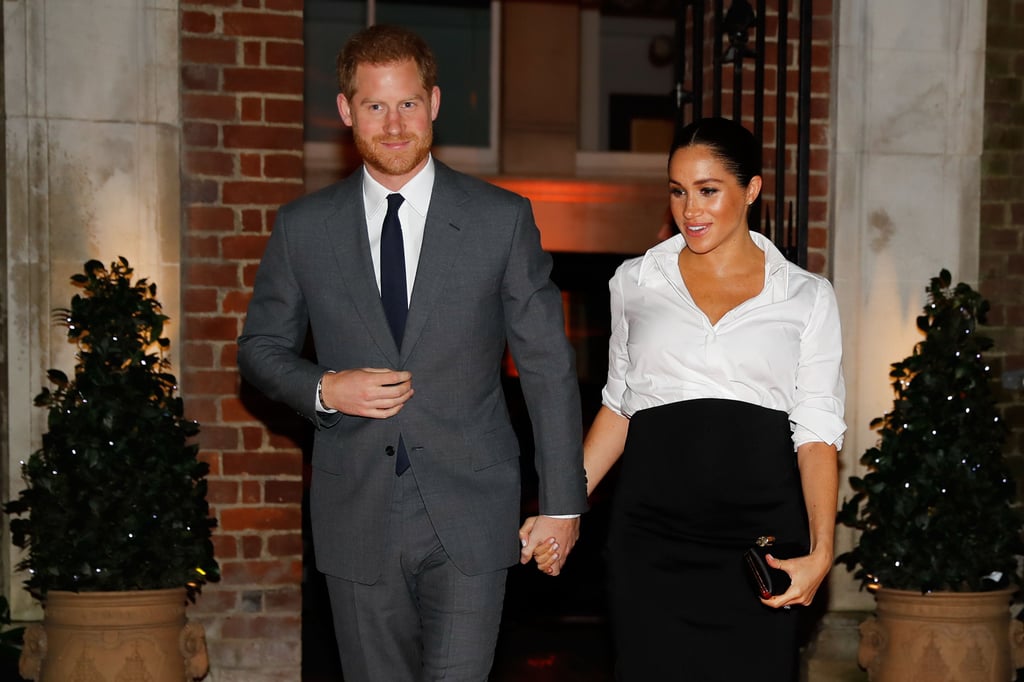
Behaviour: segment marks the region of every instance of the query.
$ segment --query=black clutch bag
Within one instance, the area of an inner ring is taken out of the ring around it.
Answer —
[[[752,584],[760,597],[764,599],[784,593],[791,583],[789,575],[784,571],[770,567],[765,556],[770,553],[778,559],[784,559],[802,555],[806,550],[796,543],[784,543],[776,544],[774,536],[762,536],[757,538],[752,546],[745,551],[744,558]]]

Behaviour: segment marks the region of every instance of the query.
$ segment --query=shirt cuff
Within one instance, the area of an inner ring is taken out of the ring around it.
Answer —
[[[330,414],[336,413],[337,410],[330,408],[326,408],[321,401],[323,376],[335,373],[334,371],[328,370],[320,379],[317,384],[315,402],[316,411],[321,413]]]
[[[829,410],[804,405],[796,408],[790,415],[790,420],[793,426],[793,443],[797,447],[808,442],[823,442],[830,445],[835,445],[837,450],[842,448],[845,433],[847,426],[842,417]]]
[[[555,515],[551,514],[543,514],[540,516],[556,519],[570,519],[579,518],[580,514]]]

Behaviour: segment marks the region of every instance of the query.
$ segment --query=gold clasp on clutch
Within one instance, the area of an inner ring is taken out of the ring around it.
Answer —
[[[755,545],[759,547],[766,547],[770,546],[774,543],[776,538],[773,536],[759,536],[755,541]]]

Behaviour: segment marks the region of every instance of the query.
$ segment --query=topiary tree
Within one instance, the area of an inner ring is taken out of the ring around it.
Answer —
[[[162,354],[170,345],[163,333],[166,317],[156,296],[156,286],[145,279],[132,281],[133,270],[122,257],[107,270],[101,262],[92,259],[70,281],[84,292],[73,296],[70,308],[57,310],[55,315],[79,350],[73,378],[54,368],[47,375],[55,390],[44,388],[34,403],[49,410],[42,446],[22,465],[26,487],[4,510],[16,516],[10,523],[14,544],[28,551],[19,568],[28,571],[27,588],[41,598],[50,590],[115,591],[187,587],[191,598],[206,581],[219,577],[210,535],[217,522],[210,517],[206,499],[208,464],[197,460],[198,445],[189,441],[200,431],[198,423],[183,416],[183,400],[175,395],[178,384]]]
[[[1021,518],[1013,507],[1016,487],[1001,453],[1006,434],[996,409],[988,365],[982,354],[994,344],[977,330],[984,323],[989,303],[964,282],[951,287],[951,274],[944,268],[927,289],[929,300],[916,324],[925,335],[908,358],[893,364],[890,374],[895,395],[892,410],[870,424],[881,435],[878,444],[865,452],[860,461],[869,471],[864,477],[849,478],[854,495],[841,505],[838,522],[861,531],[856,548],[837,557],[863,585],[927,592],[932,590],[977,591],[1018,581],[1017,556],[1022,553]]]

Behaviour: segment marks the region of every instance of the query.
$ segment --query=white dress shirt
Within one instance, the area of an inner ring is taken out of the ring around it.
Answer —
[[[732,399],[788,413],[795,447],[816,440],[841,447],[846,425],[843,419],[845,391],[841,362],[841,330],[836,299],[830,282],[787,261],[767,237],[751,232],[754,242],[765,254],[765,284],[760,293],[729,311],[714,326],[695,303],[678,270],[678,254],[687,246],[679,234],[651,248],[645,255],[622,263],[610,282],[612,323],[608,378],[601,397],[604,405],[626,418],[643,409],[684,400],[707,398]]]
[[[428,155],[427,165],[398,191],[404,198],[398,212],[402,230],[406,269],[407,295],[410,302],[423,240],[426,217],[430,202],[435,176],[433,157]],[[375,180],[363,169],[363,198],[370,248],[378,290],[380,290],[380,246],[383,223],[387,210],[387,196],[393,193]]]

